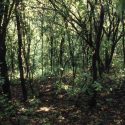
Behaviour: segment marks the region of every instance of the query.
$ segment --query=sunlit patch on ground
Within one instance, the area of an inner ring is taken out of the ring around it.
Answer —
[[[54,108],[51,107],[41,107],[35,112],[49,112]]]
[[[19,111],[21,112],[25,112],[27,109],[23,107],[21,107]]]
[[[113,87],[114,86],[108,87],[109,91],[106,90],[98,94],[97,107],[91,112],[87,112],[86,106],[88,97],[80,93],[78,105],[74,105],[76,104],[77,96],[75,96],[69,97],[67,90],[70,89],[70,85],[64,84],[62,84],[61,89],[60,91],[56,93],[56,89],[54,85],[49,83],[44,85],[42,85],[40,89],[41,91],[41,95],[32,97],[25,103],[20,103],[22,104],[19,109],[19,121],[21,125],[27,125],[27,123],[30,125],[97,125],[101,124],[108,125],[125,125],[124,122],[125,115],[124,114],[124,101],[125,97],[124,95],[124,91],[118,90],[114,92]],[[114,85],[114,81],[107,78],[107,82],[103,85],[108,86],[109,86],[109,83]],[[16,116],[13,121],[18,121]],[[103,122],[107,121],[106,122],[106,123]]]

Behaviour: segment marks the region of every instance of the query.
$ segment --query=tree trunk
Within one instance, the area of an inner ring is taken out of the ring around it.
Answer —
[[[10,6],[12,7],[10,7],[9,1],[4,2],[1,2],[0,5],[0,77],[1,77],[3,81],[2,90],[3,88],[3,93],[6,94],[9,99],[11,98],[10,83],[8,75],[8,70],[6,60],[6,42],[5,44],[6,40],[6,34],[7,28],[9,21],[11,13],[14,3]],[[6,2],[8,3],[7,5]]]
[[[51,72],[53,72],[53,58],[54,53],[53,49],[54,51],[53,46],[53,41],[54,43],[53,38],[53,36],[51,34],[50,40],[50,44],[51,48],[50,53],[50,60]]]
[[[19,10],[18,6],[19,8],[19,1],[16,1],[16,7],[15,11],[16,17],[17,28],[18,36],[18,57],[19,65],[20,79],[22,88],[23,96],[23,100],[26,101],[27,99],[27,92],[25,83],[24,74],[23,66],[22,51],[22,32],[20,20]]]
[[[123,60],[124,67],[125,65],[125,36],[123,35],[122,41],[123,49],[123,58],[124,62]],[[125,33],[124,24],[124,11],[122,11],[122,30],[123,34]]]
[[[3,88],[3,93],[6,94],[9,99],[11,98],[10,86],[10,82],[8,76],[8,70],[6,61],[5,57],[6,59],[6,50],[5,39],[6,35],[0,34],[0,77],[1,77],[3,81],[2,90]],[[7,31],[2,31],[5,32],[6,32]],[[3,33],[5,34],[7,33]]]
[[[109,72],[109,71],[111,67],[112,60],[113,56],[116,46],[116,44],[113,44],[111,48],[111,52],[109,56],[108,52],[104,53],[106,54],[105,57],[106,55],[105,60],[105,71]]]

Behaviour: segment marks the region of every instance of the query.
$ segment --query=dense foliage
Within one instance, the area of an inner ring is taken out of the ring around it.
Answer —
[[[85,107],[90,111],[101,105],[99,99],[102,95],[106,95],[114,93],[114,91],[124,91],[125,71],[125,0],[41,0],[29,0],[25,1],[21,0],[0,0],[0,122],[5,118],[9,119],[12,117],[11,121],[12,125],[14,121],[20,124],[24,124],[23,120],[15,119],[16,114],[17,115],[22,118],[22,116],[29,116],[32,114],[36,115],[35,112],[40,105],[45,101],[43,93],[46,89],[48,94],[51,89],[50,94],[52,97],[51,103],[56,103],[54,101],[61,93],[65,99],[70,100],[75,106],[80,108],[81,114],[81,118],[85,116],[82,114],[86,112],[83,107]],[[49,124],[49,118],[45,118],[41,118],[45,123],[43,124]],[[113,96],[107,101],[112,104]],[[83,104],[87,97],[87,103]],[[59,123],[53,122],[54,125]],[[74,123],[75,124],[84,124],[82,123]],[[47,89],[48,86],[52,88]]]

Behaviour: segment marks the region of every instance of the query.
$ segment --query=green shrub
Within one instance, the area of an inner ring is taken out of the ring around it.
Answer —
[[[7,95],[0,95],[0,116],[1,118],[5,118],[13,116],[15,116],[17,112],[17,106],[15,102],[13,105],[12,101],[9,101],[7,97],[5,96]]]

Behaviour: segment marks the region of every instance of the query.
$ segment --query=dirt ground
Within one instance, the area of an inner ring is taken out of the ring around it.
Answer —
[[[5,119],[1,121],[0,125],[28,125],[125,125],[125,93],[124,88],[115,90],[110,93],[98,93],[97,100],[97,106],[91,109],[89,109],[88,104],[87,102],[88,98],[86,95],[82,94],[78,96],[74,96],[70,97],[69,96],[66,92],[67,91],[61,91],[57,93],[57,91],[54,85],[54,84],[51,83],[41,84],[40,88],[38,97],[37,97],[39,101],[38,105],[33,106],[28,102],[22,103],[22,106],[18,112],[16,118],[15,116],[11,118],[8,120]],[[24,111],[28,109],[32,110],[27,113]]]

